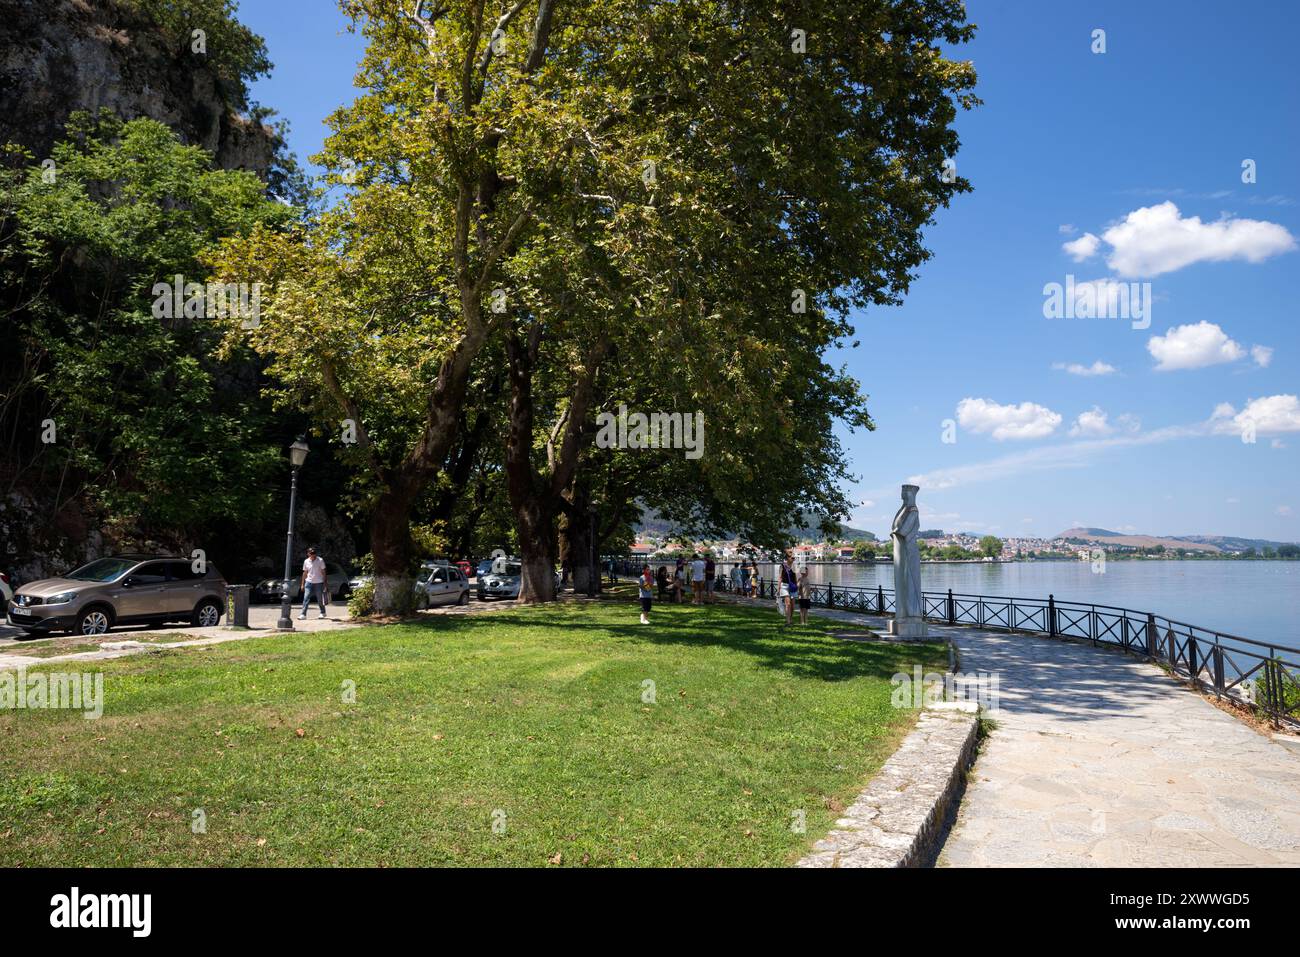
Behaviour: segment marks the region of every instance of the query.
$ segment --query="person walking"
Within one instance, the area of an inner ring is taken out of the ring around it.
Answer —
[[[747,598],[752,597],[751,588],[751,583],[752,575],[748,560],[741,563],[740,569],[741,591],[743,596]]]
[[[810,575],[806,566],[799,571],[798,580],[798,605],[801,625],[806,626],[808,622],[809,610],[811,606],[811,589],[808,579]]]
[[[659,599],[664,600],[668,586],[667,566],[661,565],[657,568],[656,579]]]
[[[299,619],[307,618],[307,610],[313,598],[317,599],[320,610],[319,619],[327,618],[327,586],[326,565],[323,559],[318,556],[314,548],[309,548],[304,562],[300,583],[302,594],[302,607]]]
[[[639,581],[639,594],[641,607],[640,624],[645,625],[651,624],[648,617],[651,610],[654,582],[654,578],[649,564],[644,564]]]
[[[705,601],[710,604],[715,602],[715,596],[714,592],[715,588],[716,566],[711,552],[706,554],[704,565],[704,586]]]

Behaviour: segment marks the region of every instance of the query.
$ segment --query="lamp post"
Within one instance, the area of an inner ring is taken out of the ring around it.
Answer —
[[[589,561],[588,586],[588,596],[594,598],[600,589],[599,578],[601,571],[598,565],[598,554],[596,537],[598,524],[596,507],[592,506],[589,510],[588,516],[589,522],[588,539]]]
[[[291,574],[296,505],[297,474],[305,461],[309,448],[304,437],[300,436],[289,448],[289,456],[292,469],[291,476],[291,487],[288,528],[282,588],[282,600],[281,615],[276,627],[280,631],[289,631],[294,630],[291,614]]]

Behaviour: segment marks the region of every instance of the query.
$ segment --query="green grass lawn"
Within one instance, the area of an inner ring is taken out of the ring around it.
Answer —
[[[853,644],[828,635],[842,624],[824,621],[786,631],[771,610],[656,605],[652,627],[641,627],[631,602],[506,609],[471,616],[427,616],[417,623],[258,639],[42,670],[103,670],[106,713],[96,721],[68,711],[0,711],[0,865],[781,865],[796,861],[887,758],[916,715],[890,707],[890,676],[917,663],[943,671],[947,659],[942,645]],[[206,816],[206,833],[191,832],[196,808]],[[806,834],[795,833],[796,811],[804,814]],[[655,703],[643,702],[648,680],[654,682]],[[355,704],[343,701],[348,682],[355,684]]]

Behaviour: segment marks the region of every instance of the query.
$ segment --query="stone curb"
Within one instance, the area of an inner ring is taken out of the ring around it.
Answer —
[[[934,703],[921,713],[916,726],[827,835],[795,866],[802,867],[917,867],[931,860],[950,807],[962,788],[964,773],[974,759],[978,734],[978,713],[973,703]]]

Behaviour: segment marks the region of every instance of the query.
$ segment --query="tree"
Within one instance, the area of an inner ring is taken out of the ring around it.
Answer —
[[[981,554],[986,557],[995,558],[1001,554],[1002,548],[1002,541],[998,538],[990,534],[982,537],[979,541],[979,549]]]
[[[629,0],[521,0],[490,15],[484,3],[346,0],[344,6],[369,42],[357,81],[365,93],[331,119],[335,131],[320,158],[349,194],[296,237],[258,235],[222,256],[225,275],[264,275],[272,306],[252,342],[286,386],[284,395],[334,423],[353,422],[381,606],[409,565],[409,517],[452,450],[475,372],[491,342],[502,342],[508,379],[505,472],[526,572],[521,600],[548,598],[556,518],[581,497],[575,479],[591,448],[593,415],[646,356],[677,349],[674,387],[648,392],[668,410],[694,411],[718,384],[734,385],[743,405],[713,407],[714,433],[751,459],[679,466],[712,492],[703,506],[670,495],[667,505],[701,523],[735,514],[762,526],[750,502],[763,502],[773,523],[806,502],[845,503],[817,484],[843,467],[832,422],[869,425],[856,385],[822,362],[824,351],[853,332],[843,318],[849,308],[898,302],[925,257],[920,230],[966,181],[945,175],[944,161],[956,152],[955,112],[972,103],[973,70],[941,56],[938,43],[960,44],[972,33],[957,2],[814,4],[796,17],[816,48],[790,42],[793,24],[767,10]],[[621,371],[599,388],[612,360]],[[765,399],[763,416],[754,416],[753,396]]]
[[[258,226],[278,229],[291,212],[264,196],[264,184],[251,173],[217,170],[204,150],[183,145],[170,129],[148,118],[124,122],[106,111],[97,117],[74,113],[66,137],[52,152],[53,166],[11,167],[6,173],[3,258],[8,347],[0,419],[12,441],[7,452],[9,487],[44,488],[51,521],[76,499],[86,503],[115,543],[190,542],[217,524],[254,518],[270,503],[264,483],[278,456],[266,433],[266,417],[245,394],[246,364],[220,369],[210,355],[223,330],[202,305],[198,309],[162,310],[155,284],[203,283],[200,252],[222,237],[245,234]],[[51,442],[38,441],[42,421],[52,424]]]

